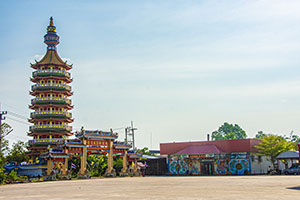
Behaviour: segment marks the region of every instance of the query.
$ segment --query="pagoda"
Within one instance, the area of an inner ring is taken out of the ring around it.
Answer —
[[[54,147],[68,137],[72,135],[72,127],[68,124],[73,122],[72,115],[69,111],[73,108],[70,98],[72,95],[71,86],[69,85],[72,81],[70,73],[68,71],[73,67],[59,57],[56,47],[59,43],[59,37],[56,33],[56,28],[53,23],[53,19],[51,16],[49,25],[47,28],[47,33],[44,37],[44,42],[47,46],[47,51],[44,57],[40,61],[36,61],[31,66],[35,71],[33,72],[31,80],[34,84],[31,89],[30,94],[34,97],[31,101],[29,108],[33,110],[30,115],[29,123],[30,122],[34,124],[29,128],[28,136],[34,137],[29,142],[29,156],[34,157],[39,157],[42,153],[46,152],[49,146]]]

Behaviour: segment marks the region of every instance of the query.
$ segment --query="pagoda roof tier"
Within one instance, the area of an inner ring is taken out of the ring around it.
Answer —
[[[73,94],[73,92],[66,90],[33,90],[35,91],[30,91],[30,95],[34,96],[38,96],[40,94],[51,94],[49,93],[61,94],[69,96],[72,96]]]
[[[49,76],[53,77],[51,76],[58,77],[64,77],[71,78],[71,74],[65,70],[57,69],[39,69],[36,71],[32,72],[32,76],[33,78],[38,77],[47,77]]]
[[[40,83],[40,80],[44,80],[46,81],[50,79],[54,80],[65,81],[66,83],[70,83],[74,80],[73,79],[66,77],[49,76],[48,76],[44,76],[42,77],[38,77],[30,78],[30,81],[34,83]]]
[[[44,158],[69,158],[69,156],[61,149],[54,149],[48,148],[48,152],[44,153],[41,154],[41,157]]]
[[[31,136],[46,136],[50,135],[57,136],[72,136],[73,134],[73,133],[68,131],[64,131],[54,130],[52,131],[48,129],[44,129],[46,130],[33,130],[26,135]]]
[[[63,83],[37,83],[33,85],[32,84],[32,88],[31,86],[32,91],[44,91],[48,90],[57,91],[71,91],[71,86]]]
[[[53,108],[63,108],[69,110],[73,109],[74,106],[73,105],[61,104],[50,103],[44,104],[39,104],[35,103],[37,104],[29,105],[29,108],[35,110],[35,109],[44,108],[52,107]]]
[[[59,118],[53,117],[49,117],[45,118],[36,118],[28,119],[28,122],[32,123],[37,122],[46,122],[50,121],[55,122],[64,122],[71,123],[75,120],[74,119],[63,117]]]
[[[62,136],[60,137],[67,136],[71,136],[74,134],[71,132],[59,132],[61,133],[57,132],[28,132],[27,135],[32,137],[37,136],[50,136],[48,135],[57,136]]]
[[[67,70],[68,70],[72,69],[72,65],[67,64],[67,61],[63,61],[58,54],[56,50],[48,49],[45,56],[39,61],[36,61],[36,63],[31,65],[31,67],[35,69],[39,69],[40,66],[51,65],[55,65],[63,67]]]
[[[50,145],[57,144],[63,142],[64,139],[62,138],[41,138],[39,139],[33,139],[28,141],[28,144],[32,146],[33,145]]]

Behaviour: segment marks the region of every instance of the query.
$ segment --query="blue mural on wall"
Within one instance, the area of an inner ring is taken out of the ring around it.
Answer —
[[[184,156],[173,156],[169,158],[169,173],[172,175],[183,175],[187,174],[188,170],[188,167],[187,160],[184,159]]]

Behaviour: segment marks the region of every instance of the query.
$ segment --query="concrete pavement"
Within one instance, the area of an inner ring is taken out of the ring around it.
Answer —
[[[12,199],[19,200],[30,200],[34,199],[45,200],[69,200],[106,199],[186,199],[208,199],[213,200],[218,199],[227,200],[238,199],[253,200],[270,199],[274,200],[285,199],[300,199],[300,176],[224,176],[220,177],[144,177],[122,178],[109,178],[82,180],[61,181],[32,183],[8,185],[0,186],[0,200],[8,200]]]

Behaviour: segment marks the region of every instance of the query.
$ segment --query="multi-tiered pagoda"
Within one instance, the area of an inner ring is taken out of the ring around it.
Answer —
[[[29,122],[33,123],[33,126],[31,126],[28,135],[33,137],[33,139],[29,141],[30,156],[35,157],[46,151],[49,145],[56,146],[58,142],[61,142],[64,138],[72,135],[72,127],[68,124],[73,122],[72,115],[69,111],[73,108],[69,97],[72,95],[70,83],[72,82],[71,76],[68,71],[73,68],[72,66],[63,61],[58,55],[56,47],[59,43],[59,37],[56,33],[56,28],[53,23],[53,19],[51,16],[49,25],[47,28],[47,33],[44,37],[44,43],[47,44],[47,51],[45,56],[34,64],[31,64],[31,67],[36,70],[33,73],[31,80],[34,84],[30,93],[34,97],[31,101],[31,105],[29,106],[33,111],[30,116]]]

